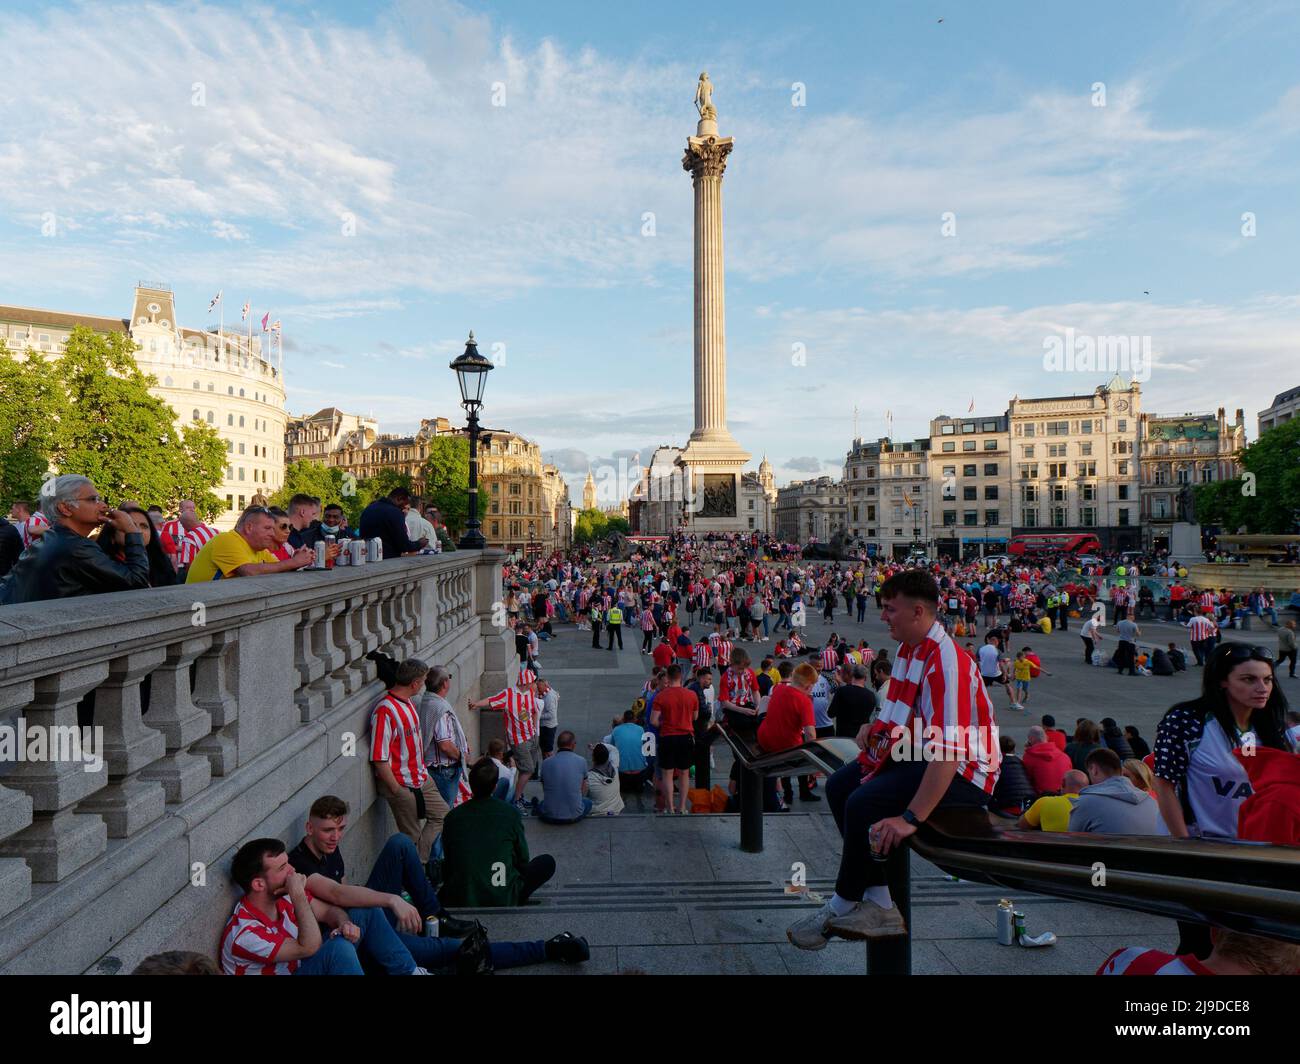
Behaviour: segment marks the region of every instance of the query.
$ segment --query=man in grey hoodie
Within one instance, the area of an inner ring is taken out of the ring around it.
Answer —
[[[1092,784],[1080,791],[1070,815],[1069,831],[1130,835],[1163,835],[1168,834],[1155,799],[1149,794],[1133,786],[1124,775],[1120,758],[1113,750],[1102,748],[1090,752],[1084,765]]]

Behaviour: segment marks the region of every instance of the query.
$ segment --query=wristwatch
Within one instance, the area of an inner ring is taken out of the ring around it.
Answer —
[[[906,822],[914,827],[919,827],[921,822],[917,817],[913,811],[910,808],[905,810],[901,815],[901,818]]]

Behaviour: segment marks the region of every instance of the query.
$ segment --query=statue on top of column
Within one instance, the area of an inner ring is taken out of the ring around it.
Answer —
[[[706,71],[700,75],[694,102],[698,112],[702,120],[717,119],[716,110],[711,101],[713,86]]]

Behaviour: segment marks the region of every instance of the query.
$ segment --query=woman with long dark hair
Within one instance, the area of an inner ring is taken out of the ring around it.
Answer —
[[[1276,679],[1274,658],[1268,648],[1228,642],[1217,647],[1205,665],[1200,697],[1171,706],[1158,725],[1154,746],[1155,792],[1162,817],[1173,837],[1206,836],[1236,838],[1239,807],[1252,792],[1248,775],[1232,751],[1262,747],[1291,751],[1293,747],[1286,733],[1287,701]],[[1202,959],[1211,950],[1208,927],[1180,922],[1181,939],[1178,954],[1192,952]]]
[[[162,548],[158,530],[149,514],[136,504],[127,502],[118,508],[130,516],[141,536],[149,563],[149,583],[151,587],[173,586],[178,582],[176,570]],[[117,561],[125,561],[125,550],[124,535],[111,525],[104,525],[96,541],[102,550]]]

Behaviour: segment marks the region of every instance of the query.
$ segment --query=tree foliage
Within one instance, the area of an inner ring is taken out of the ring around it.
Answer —
[[[434,505],[439,509],[442,520],[454,538],[464,531],[469,513],[469,442],[464,436],[435,436],[429,442],[429,456],[424,467],[425,505]],[[479,519],[487,513],[489,502],[486,493],[479,491]]]
[[[609,515],[597,509],[581,510],[577,516],[574,537],[574,541],[579,544],[588,544],[602,539],[609,534],[616,531],[626,535],[631,531],[627,519],[617,515]]]
[[[1196,517],[1200,523],[1216,525],[1233,532],[1243,528],[1254,534],[1289,534],[1300,528],[1300,419],[1292,419],[1264,433],[1240,453],[1243,476],[1232,480],[1201,485],[1195,488]]]
[[[114,502],[127,498],[173,510],[181,497],[193,498],[201,515],[213,517],[224,507],[212,490],[222,479],[226,458],[225,444],[213,427],[195,422],[177,427],[175,411],[163,400],[148,392],[157,379],[142,372],[135,361],[133,342],[124,334],[100,334],[79,326],[72,331],[61,356],[52,359],[32,351],[22,360],[0,347],[0,465],[4,478],[0,488],[4,504],[35,493],[48,472],[77,473],[89,477],[104,496]]]

